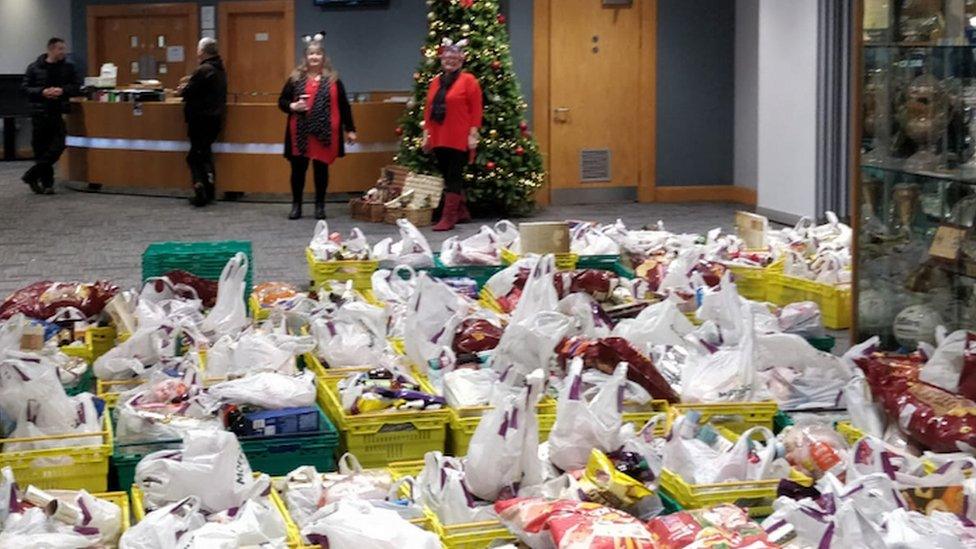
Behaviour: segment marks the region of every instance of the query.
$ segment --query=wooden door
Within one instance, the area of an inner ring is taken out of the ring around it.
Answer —
[[[536,83],[536,128],[543,150],[548,152],[549,181],[552,189],[629,188],[634,190],[613,193],[620,196],[635,195],[643,199],[653,196],[654,171],[654,66],[656,62],[654,38],[655,0],[634,0],[630,5],[606,6],[595,0],[542,0],[536,4],[536,55],[542,58],[536,61],[536,75],[543,80]]]
[[[266,102],[275,100],[284,82],[294,67],[295,61],[294,24],[293,3],[289,1],[271,0],[224,2],[218,4],[220,40],[228,73],[228,90],[232,99],[238,102]]]
[[[88,74],[97,75],[103,63],[111,62],[118,66],[118,85],[121,87],[140,79],[159,79],[166,88],[175,88],[182,76],[191,72],[196,65],[195,51],[199,35],[199,22],[198,9],[195,3],[177,4],[145,4],[101,5],[89,6],[87,10],[88,40]]]

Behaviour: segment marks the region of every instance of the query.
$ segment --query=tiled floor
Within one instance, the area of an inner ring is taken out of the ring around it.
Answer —
[[[19,178],[29,164],[22,162],[6,162],[0,166],[0,297],[36,280],[109,279],[124,287],[133,287],[140,282],[141,253],[151,242],[172,240],[247,239],[254,245],[255,281],[279,280],[296,283],[308,282],[304,250],[312,235],[316,220],[287,221],[288,205],[280,203],[225,202],[203,209],[193,209],[184,199],[77,192],[60,186],[55,196],[33,195]],[[730,228],[737,205],[724,203],[670,204],[628,204],[549,207],[535,215],[536,220],[584,219],[610,221],[619,218],[630,226],[637,227],[663,220],[668,229],[683,232],[704,232],[715,227]],[[357,223],[373,243],[396,232],[391,225],[352,222],[344,203],[329,203],[330,229],[345,233]],[[428,229],[423,230],[436,250],[450,233],[434,233]],[[453,234],[470,234],[477,229],[478,224],[465,224]]]

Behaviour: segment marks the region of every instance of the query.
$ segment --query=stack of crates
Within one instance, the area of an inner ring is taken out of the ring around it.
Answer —
[[[142,277],[144,281],[150,278],[162,276],[174,270],[182,270],[208,280],[218,281],[227,262],[239,252],[247,255],[248,267],[245,279],[245,297],[250,296],[253,286],[253,274],[255,266],[253,259],[252,245],[250,241],[229,241],[195,242],[162,242],[154,243],[147,247],[142,257]]]

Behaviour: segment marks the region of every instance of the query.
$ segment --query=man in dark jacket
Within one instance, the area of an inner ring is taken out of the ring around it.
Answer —
[[[29,98],[32,112],[32,146],[36,163],[21,177],[36,194],[54,194],[54,166],[65,149],[66,129],[63,114],[69,113],[69,97],[80,95],[81,88],[74,65],[66,61],[67,47],[63,39],[54,37],[48,41],[47,52],[43,54],[27,68],[23,79],[22,88]]]
[[[197,54],[200,64],[190,77],[185,77],[179,88],[184,104],[184,112],[191,147],[187,157],[187,162],[190,168],[194,194],[190,202],[195,206],[202,207],[215,199],[215,172],[211,147],[221,130],[226,109],[227,81],[226,72],[218,52],[216,39],[204,38],[198,43]]]

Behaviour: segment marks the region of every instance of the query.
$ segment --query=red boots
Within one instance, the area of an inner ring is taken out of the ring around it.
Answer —
[[[466,195],[462,192],[461,194],[457,223],[467,223],[473,220],[467,206]]]
[[[444,205],[440,220],[432,229],[435,231],[447,231],[452,230],[458,221],[462,203],[461,194],[457,193],[445,193]]]

